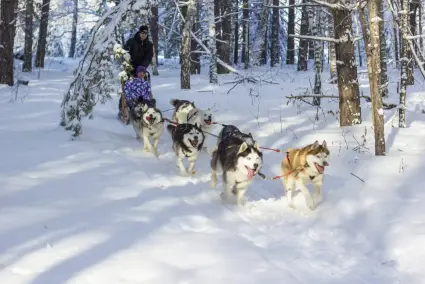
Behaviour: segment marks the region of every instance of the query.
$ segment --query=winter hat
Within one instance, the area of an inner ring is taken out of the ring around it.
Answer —
[[[148,26],[144,25],[142,25],[141,27],[140,25],[139,31],[142,32],[143,31],[148,32]]]
[[[145,74],[147,70],[145,66],[138,66],[136,69],[136,73],[145,72]]]

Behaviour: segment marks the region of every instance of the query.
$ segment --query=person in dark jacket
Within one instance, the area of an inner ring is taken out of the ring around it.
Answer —
[[[137,66],[143,66],[147,68],[152,63],[153,53],[153,43],[149,41],[148,28],[146,25],[142,25],[137,33],[125,43],[124,48],[125,50],[129,51],[131,59],[131,63],[134,71],[134,75],[136,75],[136,70]],[[149,74],[148,72],[146,80],[150,82]]]

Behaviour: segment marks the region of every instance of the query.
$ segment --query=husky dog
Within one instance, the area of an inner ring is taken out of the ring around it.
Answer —
[[[321,146],[317,140],[312,144],[308,145],[300,149],[288,148],[286,158],[282,161],[281,165],[283,185],[286,191],[288,206],[295,209],[292,199],[292,193],[298,189],[300,189],[305,197],[308,206],[311,210],[315,210],[316,203],[321,196],[321,192],[325,167],[329,165],[328,160],[330,157],[330,152],[325,141],[324,140]],[[306,185],[310,182],[314,185],[315,191],[314,197],[312,197]]]
[[[236,126],[232,125],[224,125],[218,136],[217,141],[217,145],[222,141],[231,137],[235,137],[240,139],[247,143],[248,145],[253,147],[256,142],[255,141],[251,133],[245,134],[247,133],[242,133]]]
[[[230,137],[219,142],[217,149],[213,152],[210,164],[212,169],[211,180],[211,186],[215,189],[217,181],[217,172],[219,167],[223,173],[224,192],[221,194],[222,200],[227,200],[230,196],[232,194],[236,196],[236,204],[241,204],[244,195],[253,178],[260,170],[263,164],[263,156],[257,143],[252,146],[237,137]]]
[[[194,109],[190,110],[187,116],[187,123],[194,124],[195,124],[199,127],[204,131],[208,130],[209,129],[213,126],[213,115],[210,109],[209,108],[206,110],[202,110],[198,108],[192,108]]]
[[[163,119],[161,111],[155,107],[149,102],[138,102],[130,111],[130,120],[136,133],[137,139],[143,139],[144,147],[144,151],[153,153],[157,157],[159,156],[158,149],[157,149],[160,138],[164,130],[163,123]],[[154,138],[153,139],[153,145],[151,144],[150,137]]]
[[[186,101],[188,100],[170,99],[170,104],[175,108],[173,113],[172,120],[179,124],[186,123],[187,123],[187,120],[188,114],[192,109],[196,108],[194,102]]]
[[[202,148],[205,139],[205,135],[201,129],[195,125],[184,123],[185,124],[171,125],[171,124],[167,126],[167,129],[170,133],[172,137],[173,143],[173,149],[176,155],[176,163],[181,175],[186,176],[188,175],[188,172],[193,175],[197,173],[194,169],[195,165],[198,155]],[[183,160],[186,156],[189,162],[188,170],[186,170],[183,164]]]

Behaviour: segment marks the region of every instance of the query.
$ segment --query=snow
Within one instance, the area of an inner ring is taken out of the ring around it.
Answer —
[[[193,100],[200,108],[213,108],[218,122],[232,124],[256,137],[261,146],[275,148],[301,147],[317,140],[327,140],[332,156],[324,180],[324,200],[315,211],[309,211],[301,194],[295,196],[296,211],[288,208],[280,181],[255,179],[247,192],[248,203],[240,208],[219,202],[219,190],[211,190],[209,183],[209,154],[203,153],[196,164],[198,176],[183,178],[177,174],[169,133],[164,132],[159,145],[160,159],[143,152],[131,126],[125,126],[116,119],[118,97],[113,95],[113,101],[96,107],[93,120],[83,120],[83,135],[75,141],[70,141],[70,133],[59,126],[61,98],[71,79],[76,62],[66,59],[53,61],[49,58],[38,80],[38,69],[32,73],[29,89],[20,87],[17,102],[9,103],[11,93],[8,87],[0,86],[0,156],[3,162],[0,166],[0,280],[6,284],[101,283],[182,283],[353,283],[422,283],[425,276],[422,265],[425,260],[425,225],[423,219],[425,162],[420,155],[425,149],[423,138],[425,134],[425,95],[421,83],[409,87],[407,105],[407,129],[391,128],[397,109],[385,110],[387,157],[375,157],[370,104],[362,100],[362,124],[340,129],[337,119],[338,102],[323,99],[323,112],[319,109],[319,121],[315,121],[316,109],[299,102],[287,104],[286,96],[304,93],[314,78],[314,72],[297,73],[293,67],[276,70],[256,69],[251,75],[260,74],[279,84],[240,84],[227,94],[233,84],[223,84],[234,79],[234,75],[219,76],[221,85],[213,88],[211,92],[198,92],[208,86],[208,69],[203,67],[201,76],[192,76],[192,90],[180,91],[179,70],[163,66],[158,77],[152,76],[153,93],[161,110],[170,109],[169,99],[177,98]],[[264,150],[264,175],[278,176],[282,154]],[[337,95],[337,86],[323,83],[324,95]],[[368,80],[360,78],[361,91],[368,95]],[[390,96],[395,96],[396,83],[394,79],[389,84]],[[208,137],[208,146],[213,147],[216,138]],[[172,113],[168,110],[163,116],[170,118]],[[213,132],[217,134],[221,130],[217,125]],[[393,78],[398,74],[394,69]]]

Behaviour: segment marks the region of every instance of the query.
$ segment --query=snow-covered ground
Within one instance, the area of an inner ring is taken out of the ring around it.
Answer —
[[[299,73],[289,68],[267,72],[263,79],[270,77],[280,84],[239,85],[226,94],[235,84],[223,84],[213,92],[207,92],[207,69],[202,76],[192,76],[192,91],[180,91],[179,70],[163,65],[159,77],[152,77],[153,88],[160,110],[170,109],[169,100],[173,97],[192,100],[201,108],[213,107],[218,122],[234,124],[244,131],[251,131],[263,147],[275,148],[300,147],[318,140],[328,142],[332,157],[325,177],[324,200],[314,212],[308,211],[301,193],[295,197],[296,211],[288,208],[280,181],[256,179],[247,192],[248,203],[240,208],[219,202],[221,181],[215,191],[209,185],[209,155],[203,152],[197,163],[198,176],[183,178],[177,174],[169,133],[164,132],[159,148],[161,154],[159,160],[143,152],[131,126],[125,126],[116,120],[117,98],[96,108],[94,120],[83,121],[83,136],[77,141],[70,141],[70,134],[58,125],[62,96],[71,79],[74,62],[54,62],[37,79],[38,71],[34,71],[29,88],[21,85],[17,102],[9,104],[10,90],[4,86],[0,90],[0,278],[1,284],[120,283],[178,284],[257,283],[354,283],[390,284],[395,283],[425,283],[425,247],[425,222],[423,216],[425,200],[425,160],[420,156],[425,150],[425,91],[422,82],[408,90],[408,129],[391,128],[395,110],[385,111],[388,156],[373,157],[373,132],[370,121],[369,104],[363,101],[363,124],[342,130],[338,125],[337,117],[328,112],[338,110],[338,102],[323,101],[323,111],[319,109],[319,121],[313,122],[317,111],[309,105],[287,103],[286,95],[303,93],[314,81],[313,73]],[[264,150],[264,173],[270,176],[279,175],[279,165],[284,155]],[[324,94],[337,94],[336,86],[324,84]],[[233,74],[220,77],[221,83],[234,80]],[[362,92],[368,93],[367,79],[362,78]],[[396,97],[396,82],[391,82],[391,96]],[[208,137],[208,144],[212,147],[216,138]],[[359,148],[366,130],[365,145]],[[169,118],[173,112],[168,111],[163,114]],[[220,129],[217,125],[213,133],[218,133]],[[263,75],[267,70],[256,70]]]

